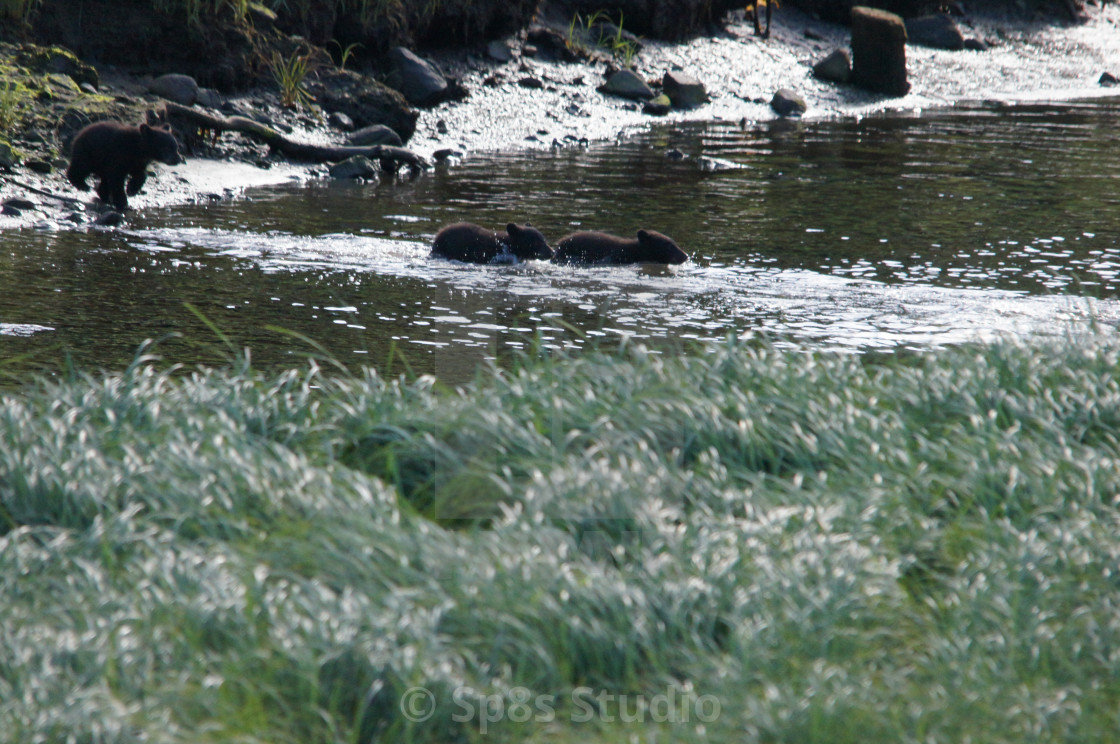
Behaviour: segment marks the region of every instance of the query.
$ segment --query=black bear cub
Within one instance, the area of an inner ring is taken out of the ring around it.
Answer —
[[[494,232],[472,223],[457,223],[442,228],[434,238],[431,251],[431,256],[471,263],[492,263],[511,257],[520,260],[540,259],[549,260],[553,253],[542,233],[529,225],[507,224],[505,233]]]
[[[601,232],[578,232],[562,238],[558,244],[552,261],[567,264],[601,264],[616,265],[638,263],[682,264],[688,260],[688,255],[670,238],[653,230],[638,230],[636,239],[627,239]]]
[[[67,171],[67,178],[78,190],[87,191],[86,179],[92,175],[100,178],[96,191],[102,201],[123,211],[128,208],[126,195],[137,195],[147,178],[147,167],[150,162],[157,161],[170,165],[175,165],[183,162],[169,125],[151,126],[145,123],[135,127],[115,121],[104,121],[88,125],[79,132],[72,144],[70,165]]]

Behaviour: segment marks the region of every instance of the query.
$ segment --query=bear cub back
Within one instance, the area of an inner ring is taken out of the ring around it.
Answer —
[[[431,251],[431,256],[451,259],[469,263],[492,263],[512,256],[519,260],[548,260],[554,254],[542,233],[529,225],[507,224],[505,233],[491,231],[473,223],[457,223],[442,228],[434,238]]]
[[[564,264],[592,264],[615,265],[638,263],[682,264],[688,260],[688,256],[671,238],[652,230],[638,230],[636,238],[622,238],[608,233],[587,231],[574,233],[561,239],[552,261]]]

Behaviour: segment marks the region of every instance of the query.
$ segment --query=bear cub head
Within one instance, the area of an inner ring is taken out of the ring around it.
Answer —
[[[669,264],[683,264],[689,259],[688,255],[670,238],[658,232],[650,230],[638,230],[637,235],[638,242],[643,254],[649,262]]]
[[[158,126],[152,126],[143,122],[139,127],[143,152],[152,159],[170,165],[176,165],[184,162],[179,152],[177,142],[173,135],[169,123]]]
[[[527,223],[523,226],[510,222],[506,227],[508,238],[508,249],[520,260],[548,260],[552,258],[553,252],[546,239],[542,233]]]

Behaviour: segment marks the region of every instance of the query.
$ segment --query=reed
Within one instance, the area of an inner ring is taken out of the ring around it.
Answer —
[[[314,104],[314,98],[305,87],[304,83],[312,68],[312,54],[308,52],[303,54],[293,54],[286,59],[278,53],[274,53],[270,65],[271,70],[280,92],[280,102],[282,106],[290,108],[295,107],[306,107]]]

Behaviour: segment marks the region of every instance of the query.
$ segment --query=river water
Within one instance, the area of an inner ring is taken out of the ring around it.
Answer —
[[[19,379],[32,370],[121,368],[145,339],[163,339],[157,350],[171,362],[220,362],[232,348],[249,348],[258,367],[289,366],[319,348],[342,363],[434,374],[451,383],[470,378],[480,361],[547,349],[611,345],[627,337],[666,351],[731,334],[763,334],[785,342],[855,350],[924,348],[1008,334],[1063,334],[1087,320],[1113,327],[1120,316],[1120,102],[961,106],[941,111],[801,122],[678,124],[636,133],[614,142],[525,152],[481,153],[417,177],[360,185],[321,181],[250,190],[236,199],[137,212],[126,228],[5,232],[0,260],[0,376]],[[624,235],[648,227],[669,234],[694,257],[682,267],[571,268],[534,263],[516,266],[469,266],[427,257],[429,240],[441,226],[461,219],[492,227],[529,220],[554,241],[575,229],[607,229]]]

